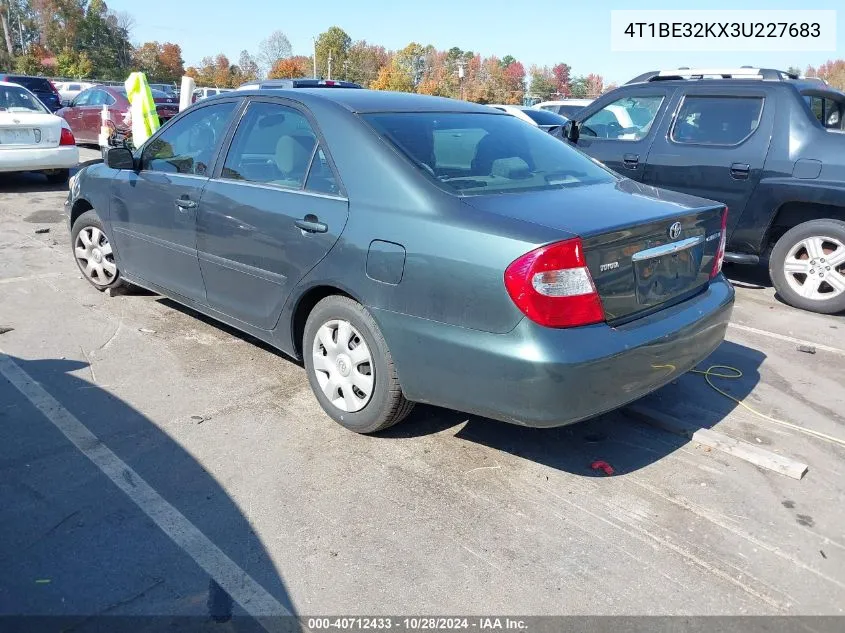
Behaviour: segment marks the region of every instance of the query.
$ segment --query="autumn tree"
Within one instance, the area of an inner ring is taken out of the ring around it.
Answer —
[[[286,59],[292,55],[292,48],[290,42],[285,34],[281,30],[277,30],[272,33],[260,43],[256,60],[262,74],[267,74],[279,60]]]
[[[583,76],[577,76],[571,82],[571,97],[574,98],[583,99],[588,98],[589,87],[588,84],[587,77]]]
[[[522,104],[524,98],[526,73],[524,67],[519,61],[513,60],[503,69],[503,80],[507,96],[503,102],[507,104]]]
[[[319,35],[316,41],[317,71],[318,76],[329,78],[342,75],[344,63],[347,59],[351,44],[351,38],[341,27],[333,26]]]
[[[550,100],[553,95],[557,92],[558,86],[557,80],[550,67],[533,65],[529,70],[530,84],[530,91],[532,95],[538,98],[542,101]]]
[[[341,69],[343,74],[339,75],[342,79],[358,83],[366,87],[370,85],[378,76],[379,70],[390,62],[390,56],[388,52],[383,46],[371,45],[361,39],[352,44],[349,49],[346,60]]]
[[[555,95],[565,99],[569,97],[571,92],[570,78],[571,68],[568,64],[562,63],[557,63],[552,69],[552,73],[555,83]]]
[[[278,60],[273,66],[268,74],[268,78],[279,79],[298,78],[306,76],[310,73],[312,59],[308,57],[300,55]]]
[[[604,83],[601,75],[591,73],[586,78],[586,90],[588,98],[595,98],[601,95],[603,91],[603,87]]]
[[[160,45],[156,42],[146,42],[135,49],[133,57],[133,63],[136,70],[144,73],[149,81],[156,82],[158,78],[162,73],[162,69],[160,59]]]
[[[166,42],[160,45],[158,57],[159,61],[160,73],[158,77],[159,81],[169,83],[178,83],[184,74],[184,63],[181,52],[181,47],[177,44]]]
[[[830,60],[816,68],[808,65],[805,75],[808,77],[817,77],[824,80],[833,87],[841,90],[845,90],[845,60],[841,59]]]

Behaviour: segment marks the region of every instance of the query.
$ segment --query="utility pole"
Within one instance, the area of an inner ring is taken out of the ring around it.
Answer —
[[[349,65],[349,60],[347,59],[343,61],[344,73],[344,78],[347,82],[349,79],[349,71],[348,73]]]
[[[317,76],[317,50],[316,39],[314,36],[312,39],[314,43],[313,66],[313,76],[316,80]]]
[[[331,81],[332,59],[331,51],[330,49],[328,53],[327,66],[327,79]]]
[[[458,62],[458,73],[460,88],[460,97],[462,101],[464,98],[463,77],[464,79],[464,64],[462,60]]]

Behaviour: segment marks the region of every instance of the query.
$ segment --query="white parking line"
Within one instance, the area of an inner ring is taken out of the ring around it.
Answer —
[[[739,330],[764,336],[775,339],[800,345],[810,346],[820,350],[842,355],[845,355],[845,350],[813,342],[755,328],[731,322],[729,327]]]
[[[57,428],[148,516],[237,602],[268,631],[288,630],[280,616],[292,616],[290,612],[232,560],[182,514],[161,496],[132,469],[98,439],[94,434],[0,349],[0,373],[14,386]]]

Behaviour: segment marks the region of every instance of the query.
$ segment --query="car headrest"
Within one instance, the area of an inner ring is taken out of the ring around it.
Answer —
[[[300,170],[304,171],[307,167],[313,148],[315,140],[313,136],[291,135],[282,135],[277,142],[275,152],[275,163],[282,174],[290,174]]]

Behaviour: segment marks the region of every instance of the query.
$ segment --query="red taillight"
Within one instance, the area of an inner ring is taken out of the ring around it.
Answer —
[[[720,239],[717,251],[711,271],[710,277],[711,279],[717,276],[721,271],[724,259],[726,246],[727,218],[728,210],[726,206],[722,211],[721,216]]]
[[[60,142],[60,146],[75,145],[75,138],[71,130],[63,127],[61,130]]]
[[[505,273],[505,286],[511,298],[519,309],[531,320],[543,326],[561,328],[586,325],[604,321],[605,317],[601,302],[586,264],[581,238],[574,238],[536,249],[522,256],[509,265]]]

